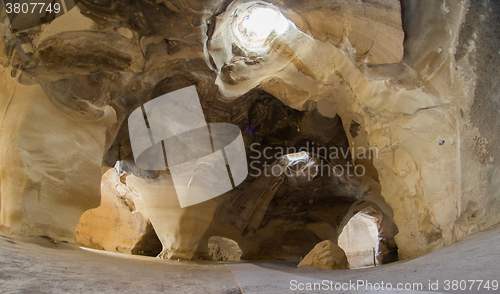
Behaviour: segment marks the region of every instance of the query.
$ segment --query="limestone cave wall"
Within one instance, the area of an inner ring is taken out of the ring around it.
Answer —
[[[21,15],[10,17],[3,8],[0,15],[0,224],[5,231],[26,236],[43,236],[74,243],[76,227],[79,244],[137,254],[140,246],[156,240],[151,234],[151,225],[163,246],[159,257],[189,259],[209,256],[208,239],[213,236],[227,237],[239,243],[243,259],[305,255],[324,239],[337,244],[339,234],[352,216],[365,209],[378,219],[380,263],[418,257],[499,223],[500,150],[499,141],[500,82],[495,74],[499,64],[500,6],[495,1],[409,0],[222,1],[166,0],[160,1],[82,0],[66,13],[56,16],[46,15],[41,24],[20,30],[12,25]],[[242,131],[249,168],[250,175],[241,185],[217,198],[186,208],[180,208],[169,170],[149,171],[140,169],[134,162],[129,134],[128,117],[137,108],[156,97],[194,84],[207,122],[236,124]],[[269,9],[286,27],[258,39],[240,25],[252,10]],[[291,148],[308,150],[300,161],[308,166],[353,168],[364,172],[345,175],[298,173],[281,150]],[[318,148],[347,150],[344,157],[324,156]],[[111,179],[109,168],[126,175],[126,181]],[[273,168],[293,173],[266,176]],[[124,204],[132,199],[134,210]]]

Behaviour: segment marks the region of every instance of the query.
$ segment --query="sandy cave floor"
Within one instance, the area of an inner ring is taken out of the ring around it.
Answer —
[[[311,268],[296,269],[296,263],[289,261],[271,261],[228,263],[201,261],[197,262],[171,261],[142,256],[134,256],[94,250],[85,250],[63,243],[53,244],[50,240],[40,239],[38,244],[29,243],[4,235],[0,235],[0,293],[7,293],[214,293],[416,293],[418,291],[392,290],[372,290],[361,287],[344,291],[327,290],[311,291],[290,291],[301,282],[305,288],[308,283],[321,283],[325,280],[342,283],[358,283],[358,280],[387,285],[390,282],[395,288],[398,283],[422,283],[424,291],[419,293],[500,293],[500,289],[495,291],[482,288],[470,290],[470,281],[466,290],[448,291],[444,290],[445,280],[500,280],[500,227],[479,234],[453,245],[414,260],[369,268],[333,271]],[[428,286],[429,280],[439,282],[439,291],[429,291]]]

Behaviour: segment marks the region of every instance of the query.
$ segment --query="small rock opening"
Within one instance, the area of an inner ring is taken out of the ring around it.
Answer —
[[[242,43],[245,47],[250,48],[260,47],[264,45],[266,41],[274,36],[282,34],[288,29],[289,25],[288,21],[277,8],[270,4],[263,2],[257,2],[250,5],[242,12],[238,13],[233,23],[233,30],[236,36]]]

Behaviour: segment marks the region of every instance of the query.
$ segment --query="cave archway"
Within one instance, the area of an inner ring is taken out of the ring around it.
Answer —
[[[378,263],[375,258],[375,253],[378,252],[379,243],[377,222],[375,218],[359,211],[354,217],[352,217],[344,228],[339,236],[338,244],[345,252],[349,262],[350,268],[356,268],[373,266]]]

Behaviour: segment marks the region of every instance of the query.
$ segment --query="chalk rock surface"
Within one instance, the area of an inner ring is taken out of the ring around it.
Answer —
[[[76,239],[78,245],[86,247],[130,254],[137,254],[155,256],[161,251],[161,244],[147,216],[142,199],[126,185],[126,174],[120,177],[117,173],[115,169],[109,169],[103,176],[101,182],[101,205],[97,208],[86,211],[82,216],[76,229]]]
[[[345,252],[336,244],[329,240],[325,240],[317,244],[302,260],[297,267],[299,268],[304,267],[320,267],[326,269],[349,269],[349,264]]]

